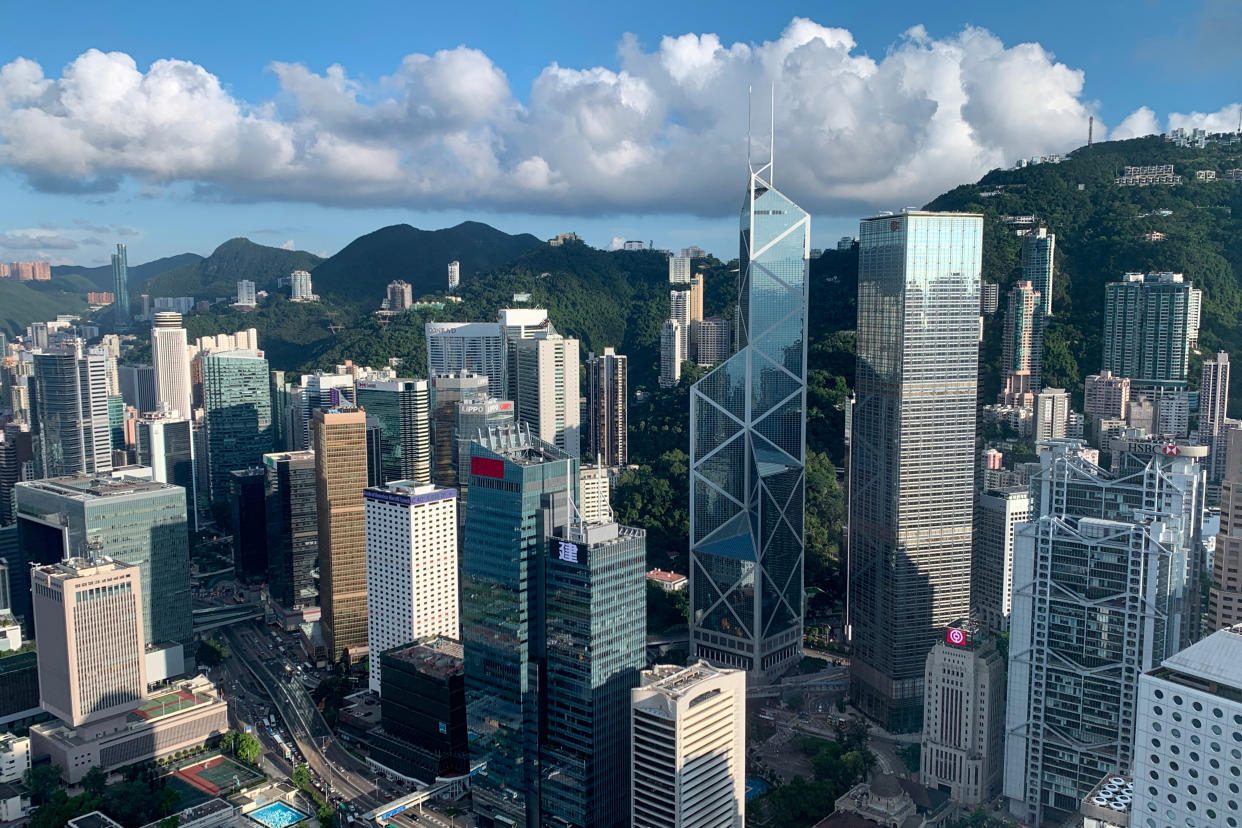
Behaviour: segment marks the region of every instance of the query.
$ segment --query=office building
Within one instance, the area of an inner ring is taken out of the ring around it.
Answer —
[[[32,764],[31,759],[30,740],[28,736],[17,736],[11,733],[2,733],[0,737],[0,783],[8,786],[25,781],[25,773],[30,770]],[[15,816],[8,816],[4,817],[6,821],[11,821],[24,815],[19,813]]]
[[[990,488],[980,493],[975,512],[974,541],[971,574],[972,582],[971,590],[973,615],[987,632],[1008,632],[1012,602],[1014,541],[1017,528],[1030,518],[1030,500],[1027,488],[1022,486],[1007,488]]]
[[[312,425],[312,435],[315,464],[320,582],[321,626],[330,661],[356,661],[366,653],[367,637],[366,528],[363,493],[367,480],[366,449],[366,415],[360,411],[315,409]]]
[[[1020,260],[1023,281],[1031,282],[1033,290],[1038,294],[1043,316],[1053,316],[1052,303],[1054,268],[1055,234],[1049,234],[1044,227],[1027,231],[1022,237]]]
[[[1230,377],[1229,353],[1217,352],[1215,359],[1208,359],[1203,361],[1199,397],[1199,412],[1198,443],[1209,447],[1209,456],[1205,464],[1210,483],[1217,483],[1223,479],[1226,470],[1227,438],[1226,424]]]
[[[231,490],[230,471],[262,465],[262,456],[273,449],[268,364],[261,350],[233,350],[204,355],[200,358],[203,372],[204,417],[206,436],[206,461],[209,497],[212,502],[226,500]]]
[[[691,324],[690,313],[690,296],[688,290],[672,290],[670,294],[670,318],[677,321],[683,332],[683,337],[681,341],[681,350],[679,354],[679,360],[684,362],[690,359]]]
[[[432,478],[436,485],[446,488],[456,487],[459,477],[457,466],[457,430],[458,404],[467,399],[471,399],[490,393],[491,382],[486,376],[467,373],[433,375],[431,379],[432,432],[433,446]]]
[[[386,291],[387,310],[395,313],[407,311],[413,303],[412,286],[403,280],[394,280],[388,284]]]
[[[1133,825],[1137,826],[1154,824],[1160,828],[1184,828],[1188,826],[1237,826],[1242,817],[1238,797],[1238,757],[1233,754],[1242,739],[1242,627],[1235,626],[1219,630],[1179,652],[1169,655],[1139,678],[1133,766]]]
[[[613,515],[610,505],[610,491],[609,470],[607,466],[590,465],[580,467],[579,492],[577,503],[580,518],[584,523],[611,522]]]
[[[118,326],[124,327],[131,321],[130,300],[128,291],[127,262],[127,253],[125,244],[117,244],[116,248],[117,252],[111,256],[115,300],[114,305],[114,317]]]
[[[802,656],[807,317],[810,216],[770,185],[771,164],[750,175],[747,197],[740,215],[741,240],[738,320],[742,349],[694,384],[691,391],[690,434],[690,643],[692,657],[744,670],[757,682],[773,680],[799,661]]]
[[[36,473],[40,477],[53,477],[74,474],[109,474],[112,468],[110,424],[108,414],[107,360],[102,354],[86,350],[79,339],[54,351],[33,354],[34,373],[31,394],[31,414]]]
[[[302,301],[312,301],[317,298],[313,293],[311,274],[308,271],[296,270],[291,273],[290,281],[291,291],[291,301],[297,302]]]
[[[1125,377],[1117,377],[1106,369],[1097,374],[1086,376],[1084,383],[1084,412],[1099,420],[1127,420],[1130,399],[1130,380]]]
[[[692,329],[695,322],[704,320],[704,296],[706,275],[700,271],[690,279],[689,300],[689,317]]]
[[[182,325],[182,315],[172,312],[157,312],[154,316],[152,334],[152,357],[156,390],[156,408],[163,407],[178,416],[189,419],[193,418],[191,373],[189,359],[187,355],[187,334]]]
[[[61,562],[31,569],[35,636],[39,643],[38,656],[41,707],[73,728],[136,710],[146,691],[146,678],[142,580],[137,567],[105,558],[89,559],[73,557]]]
[[[432,453],[431,384],[428,380],[393,379],[389,380],[359,380],[356,385],[356,403],[368,416],[378,419],[380,430],[380,483],[385,483],[399,480],[414,481],[418,485],[430,484],[432,479]]]
[[[447,288],[449,292],[456,290],[460,283],[460,262],[455,260],[448,263],[447,270]]]
[[[194,469],[193,444],[193,431],[191,422],[183,417],[153,412],[134,421],[134,429],[137,465],[149,467],[152,471],[152,479],[158,482],[176,485],[185,490],[187,515],[193,518],[196,508],[197,481]]]
[[[1109,283],[1105,287],[1105,323],[1102,368],[1116,376],[1129,378],[1133,389],[1186,389],[1189,352],[1189,316],[1192,285],[1179,273],[1126,273],[1122,281]]]
[[[265,500],[266,473],[264,465],[254,467],[232,470],[230,474],[232,485],[230,493],[230,509],[234,572],[237,580],[266,581],[269,563],[267,544],[267,520]]]
[[[964,621],[948,626],[943,637],[928,654],[925,673],[924,719],[920,755],[920,784],[946,791],[955,802],[969,806],[977,806],[991,801],[1000,791],[1003,768],[1006,682],[1004,658],[997,648],[995,638]]]
[[[1100,779],[1096,787],[1083,798],[1080,808],[1082,817],[1081,828],[1130,828],[1131,811],[1134,798],[1134,784],[1128,776],[1109,774]]]
[[[431,785],[437,778],[460,776],[469,770],[463,647],[459,641],[438,637],[393,648],[381,654],[381,726],[368,734],[372,761],[405,777]]]
[[[291,391],[292,411],[290,417],[289,429],[293,439],[294,450],[307,450],[310,446],[310,431],[313,411],[317,409],[329,409],[355,406],[356,392],[354,376],[339,367],[336,373],[317,372],[301,375],[300,384]]]
[[[707,319],[692,321],[691,326],[691,338],[693,342],[693,355],[696,362],[699,366],[709,367],[726,360],[732,355],[733,335],[731,322],[720,317],[712,317]]]
[[[715,668],[702,661],[688,667],[661,665],[642,672],[640,686],[631,692],[631,824],[636,828],[741,828],[744,822],[746,677],[742,671]]]
[[[517,421],[528,424],[539,439],[554,445],[575,457],[579,456],[581,430],[579,341],[551,332],[539,331],[534,338],[524,338],[510,341],[513,372],[510,379]]]
[[[1042,387],[1041,375],[1042,355],[1042,330],[1046,311],[1041,296],[1028,281],[1018,281],[1009,293],[1005,321],[1002,362],[1003,389],[997,401],[1004,405],[1030,407],[1034,401],[1034,396]]]
[[[0,526],[12,524],[15,520],[14,488],[19,481],[35,479],[35,457],[33,436],[27,423],[10,422],[5,424],[0,436]]]
[[[309,451],[265,454],[263,460],[266,474],[265,485],[265,504],[268,534],[269,589],[274,600],[287,609],[313,605],[317,596],[313,572],[318,556],[318,519],[314,452]]]
[[[381,659],[374,656],[398,646],[436,635],[459,639],[457,520],[456,490],[398,480],[382,488],[367,488],[363,494],[365,509],[368,651],[374,655],[369,660],[369,685],[373,692],[381,692]]]
[[[472,373],[487,377],[489,395],[505,399],[507,390],[505,337],[499,323],[446,323],[428,322],[425,327],[427,341],[428,377],[446,374]]]
[[[157,397],[155,373],[152,365],[121,365],[117,367],[118,384],[119,390],[126,405],[132,407],[141,415],[157,409]]]
[[[688,334],[677,320],[670,318],[664,322],[661,329],[660,346],[660,366],[659,383],[661,387],[669,388],[674,387],[680,383],[682,361],[681,354],[684,348],[685,339]]]
[[[193,638],[189,596],[189,564],[186,496],[179,486],[138,479],[77,476],[18,483],[15,489],[21,554],[25,564],[49,564],[65,558],[80,556],[95,546],[110,558],[136,566],[141,576],[143,608],[144,640],[153,644],[169,642],[187,643]],[[18,596],[29,589],[14,569],[11,573],[15,615],[18,611]]]
[[[1047,388],[1040,391],[1035,397],[1034,437],[1037,442],[1048,440],[1065,438],[1069,414],[1069,396],[1064,388]]]
[[[629,824],[630,696],[646,663],[645,531],[608,522],[594,523],[576,522],[550,541],[545,559],[546,687],[546,731],[541,751],[541,818],[543,823],[624,828]]]
[[[1242,623],[1242,429],[1230,429],[1226,434],[1225,444],[1226,466],[1221,483],[1220,510],[1220,527],[1215,540],[1215,549],[1212,561],[1212,577],[1205,626],[1212,630],[1221,629]]]
[[[669,283],[674,284],[689,284],[691,280],[691,258],[687,256],[670,256],[669,261]]]
[[[497,318],[499,327],[507,341],[511,343],[516,340],[523,339],[530,339],[544,333],[557,333],[548,319],[546,309],[538,308],[511,308],[499,310]]]
[[[471,764],[486,760],[487,768],[472,781],[474,808],[484,820],[522,826],[538,826],[540,773],[539,762],[540,713],[539,644],[544,638],[541,572],[550,536],[571,522],[579,462],[562,450],[533,436],[528,426],[494,430],[473,442],[469,470],[470,476],[462,557],[461,607],[469,726],[472,734]]]
[[[458,518],[464,521],[464,507],[468,494],[469,472],[468,474],[471,443],[481,435],[489,433],[492,429],[503,428],[514,424],[514,404],[508,400],[498,400],[487,396],[483,387],[479,387],[480,395],[472,397],[468,396],[455,403],[457,417],[453,437],[455,447],[452,457],[451,474],[448,479],[455,480],[458,492]]]
[[[1008,679],[1004,792],[1014,817],[1034,825],[1067,819],[1102,776],[1129,768],[1134,760],[1135,694],[1139,676],[1201,635],[1201,601],[1203,483],[1198,462],[1207,454],[1201,447],[1142,440],[1117,440],[1111,446],[1118,467],[1116,473],[1104,471],[1084,457],[1085,447],[1076,440],[1050,442],[1040,454],[1041,468],[1032,481],[1031,521],[1019,527],[1015,540]]]
[[[628,358],[624,355],[617,355],[614,348],[607,347],[601,356],[590,355],[586,363],[589,428],[589,458],[598,460],[608,467],[624,466],[628,464]]]
[[[854,652],[851,668],[851,695],[857,707],[891,731],[916,731],[921,725],[926,655],[949,623],[968,615],[974,490],[975,412],[978,366],[978,303],[982,241],[982,217],[974,214],[910,212],[864,220],[861,224],[858,305],[857,389],[850,457],[852,488],[849,522],[851,616]]]
[[[991,282],[981,281],[981,313],[985,315],[991,315],[996,313],[999,308],[999,285]]]

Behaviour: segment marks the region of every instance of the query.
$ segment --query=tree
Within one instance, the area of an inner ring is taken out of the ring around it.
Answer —
[[[62,771],[61,767],[57,765],[36,765],[27,770],[24,775],[24,780],[31,795],[32,802],[36,804],[42,804],[47,801],[52,792],[60,787]]]
[[[299,763],[294,769],[291,778],[292,782],[300,788],[305,788],[309,786],[311,781],[309,769],[306,763]]]
[[[236,755],[236,751],[238,732],[234,730],[229,730],[221,735],[218,747],[221,752]]]
[[[254,764],[262,750],[262,745],[256,737],[249,733],[237,733],[235,749],[235,754],[238,758],[247,763]]]
[[[101,796],[104,792],[107,786],[107,774],[98,766],[93,766],[84,776],[81,784],[85,791],[95,796]]]
[[[197,654],[198,661],[208,668],[217,666],[232,655],[230,649],[225,645],[212,639],[205,639],[200,642]]]

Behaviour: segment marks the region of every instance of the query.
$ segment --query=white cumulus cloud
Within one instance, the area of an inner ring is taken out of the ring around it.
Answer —
[[[291,251],[296,250],[294,239],[290,239],[279,245],[280,249],[287,250]]]
[[[127,54],[86,51],[53,78],[36,62],[19,58],[0,68],[0,165],[24,175],[34,188],[57,192],[107,191],[129,177],[146,189],[184,183],[216,199],[305,201],[333,205],[479,209],[582,214],[682,212],[714,216],[734,212],[747,154],[747,89],[754,88],[754,155],[766,158],[768,90],[775,88],[776,183],[810,211],[839,215],[923,202],[941,191],[1023,156],[1067,150],[1082,144],[1093,103],[1083,98],[1084,76],[1036,43],[1006,45],[992,33],[972,26],[944,39],[912,27],[878,58],[859,51],[851,32],[797,17],[773,41],[725,44],[713,33],[670,35],[649,51],[628,35],[621,40],[616,67],[571,67],[549,62],[526,91],[514,91],[504,71],[482,52],[465,46],[406,57],[379,81],[362,80],[337,63],[319,71],[299,63],[272,63],[279,88],[271,100],[241,101],[206,67],[182,60],[160,60],[143,69]],[[1237,105],[1213,114],[1169,115],[1169,124],[1236,126]],[[1139,109],[1118,128],[1117,135],[1135,135],[1160,126],[1154,113]]]

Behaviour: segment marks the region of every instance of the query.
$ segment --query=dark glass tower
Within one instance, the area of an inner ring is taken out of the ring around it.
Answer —
[[[312,572],[318,556],[318,526],[314,453],[310,451],[265,454],[262,461],[266,471],[265,498],[268,536],[267,540],[270,593],[282,607],[289,608],[314,604],[317,594]]]
[[[117,243],[117,253],[111,256],[114,281],[114,309],[117,326],[126,326],[132,321],[127,283],[127,256],[126,245]]]
[[[771,186],[771,163],[751,173],[741,218],[738,324],[740,350],[694,385],[691,394],[691,517],[690,628],[692,655],[722,666],[745,669],[751,681],[768,682],[799,661],[802,653],[804,546],[803,542],[809,230],[809,215]]]
[[[204,355],[202,359],[204,406],[207,440],[207,460],[210,497],[212,501],[227,501],[231,488],[230,471],[260,465],[263,455],[272,450],[271,399],[269,385],[268,364],[261,351],[249,350],[235,350]]]
[[[432,452],[430,384],[427,380],[398,379],[382,381],[359,381],[356,386],[356,404],[366,411],[367,416],[377,418],[380,428],[380,469],[378,485],[408,479],[420,485],[430,484],[432,479]]]

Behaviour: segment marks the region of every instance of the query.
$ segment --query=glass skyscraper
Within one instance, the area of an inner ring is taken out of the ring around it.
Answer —
[[[853,409],[849,530],[849,594],[854,656],[851,668],[851,694],[856,705],[890,731],[909,732],[921,727],[926,657],[939,636],[951,622],[969,615],[970,595],[982,230],[981,215],[910,211],[863,220],[860,227],[856,380],[857,401]]]
[[[230,471],[262,465],[263,455],[272,451],[271,396],[269,386],[268,364],[261,351],[249,350],[234,350],[202,355],[203,386],[209,490],[211,502],[227,500],[231,491]]]
[[[315,457],[312,451],[264,454],[263,461],[266,471],[265,496],[269,576],[269,585],[272,597],[285,608],[313,605],[318,594],[313,573],[318,555],[318,516],[316,496]]]
[[[380,428],[380,485],[401,480],[412,481],[420,485],[430,484],[432,480],[431,386],[428,380],[397,379],[380,381],[359,381],[356,385],[356,402],[369,416],[378,419]]]
[[[80,339],[51,352],[35,354],[31,403],[32,433],[34,437],[36,472],[40,478],[79,474],[108,474],[112,468],[108,391],[107,358],[102,353],[84,348]]]
[[[111,256],[111,261],[114,280],[114,308],[116,323],[120,326],[126,325],[131,321],[130,304],[127,283],[127,251],[125,245],[118,243],[116,253]]]
[[[485,760],[488,767],[473,780],[473,806],[485,825],[499,824],[538,827],[539,814],[541,702],[545,637],[541,588],[543,557],[553,531],[570,523],[579,462],[561,450],[532,436],[527,426],[516,426],[491,430],[473,444],[468,468],[470,490],[462,551],[461,608],[466,677],[468,725],[471,732],[471,764]]]
[[[691,392],[690,567],[690,629],[692,657],[747,671],[752,681],[771,680],[799,661],[802,651],[804,545],[803,541],[809,230],[809,215],[770,185],[770,163],[751,173],[741,216],[738,324],[740,350],[694,385]]]

